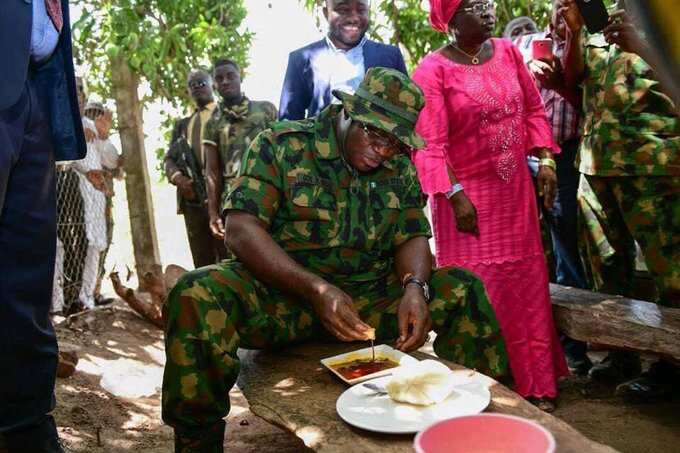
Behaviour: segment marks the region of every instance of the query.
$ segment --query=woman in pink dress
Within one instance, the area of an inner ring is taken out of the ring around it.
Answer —
[[[485,284],[505,338],[516,391],[547,411],[553,410],[558,378],[569,374],[553,322],[549,292],[547,267],[542,248],[534,189],[526,162],[527,154],[537,155],[541,160],[538,181],[547,206],[551,206],[554,199],[556,180],[552,150],[559,151],[553,139],[540,96],[518,50],[507,40],[490,38],[495,22],[494,3],[487,0],[431,0],[430,20],[434,28],[456,37],[453,42],[426,56],[415,71],[413,78],[426,95],[426,107],[420,114],[417,130],[427,141],[427,147],[414,153],[413,157],[423,189],[429,197],[432,214],[438,266],[460,266],[475,272]]]

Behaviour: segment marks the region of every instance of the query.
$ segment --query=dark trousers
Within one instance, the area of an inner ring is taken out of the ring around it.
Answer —
[[[227,258],[228,253],[223,242],[213,237],[209,227],[209,216],[205,207],[195,206],[184,203],[182,209],[190,247],[195,268],[198,268],[216,263]]]
[[[553,208],[545,212],[545,217],[550,229],[555,259],[555,267],[556,283],[563,285],[583,288],[587,287],[579,255],[578,244],[577,215],[577,196],[580,174],[574,164],[576,154],[579,144],[576,139],[563,144],[561,153],[555,156],[558,182],[557,195]]]
[[[58,356],[56,337],[48,314],[51,302],[56,243],[55,172],[54,152],[47,116],[40,102],[44,98],[30,76],[23,93],[15,105],[0,112],[0,355],[2,362],[0,377],[0,445],[4,444],[12,451],[58,451],[44,449],[46,437],[56,442],[56,429],[49,413],[55,406],[54,389]]]

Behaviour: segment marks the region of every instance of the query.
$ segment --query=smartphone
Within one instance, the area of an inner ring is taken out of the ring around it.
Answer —
[[[552,50],[553,48],[553,43],[552,39],[537,39],[532,42],[532,58],[535,60],[552,60],[554,57]]]
[[[609,15],[603,0],[576,0],[576,3],[589,33],[599,33],[609,24]]]

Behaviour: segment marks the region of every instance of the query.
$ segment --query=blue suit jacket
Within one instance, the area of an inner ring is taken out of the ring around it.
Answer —
[[[33,79],[51,126],[52,139],[57,160],[72,160],[84,158],[86,151],[86,145],[78,106],[72,57],[71,38],[68,0],[61,0],[64,22],[57,47],[51,57],[34,70]],[[0,5],[0,110],[8,108],[15,104],[23,92],[29,73],[32,14],[31,0],[1,0]]]
[[[329,81],[321,78],[314,71],[316,59],[328,47],[327,40],[323,39],[289,53],[288,65],[281,94],[279,110],[279,119],[296,120],[315,116],[325,107],[331,103],[331,93]],[[367,70],[372,67],[384,67],[396,69],[406,74],[406,67],[400,50],[394,46],[366,40],[363,48],[365,69]]]

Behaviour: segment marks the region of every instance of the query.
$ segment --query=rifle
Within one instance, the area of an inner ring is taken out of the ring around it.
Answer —
[[[196,206],[204,206],[207,199],[207,193],[204,175],[201,167],[194,152],[184,136],[180,135],[169,147],[168,155],[177,165],[182,173],[189,177],[192,181],[193,188],[198,200],[194,201],[184,200],[188,204]]]

